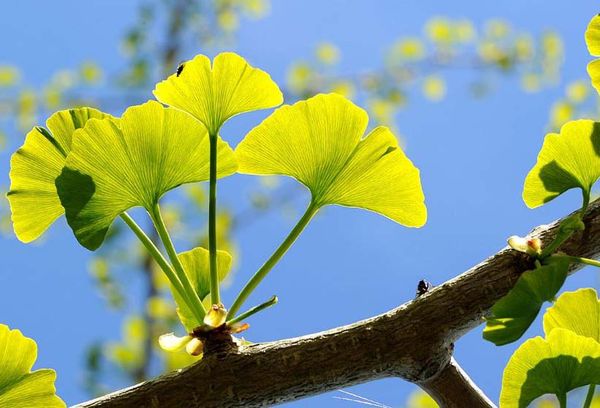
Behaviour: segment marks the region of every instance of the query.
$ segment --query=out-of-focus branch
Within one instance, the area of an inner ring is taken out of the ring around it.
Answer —
[[[293,400],[385,377],[399,377],[421,385],[441,402],[459,387],[467,387],[466,376],[460,373],[451,360],[454,342],[467,332],[481,324],[483,318],[495,302],[508,292],[522,273],[532,267],[532,261],[524,254],[505,248],[468,271],[421,296],[386,313],[350,325],[303,337],[247,346],[214,344],[209,339],[205,358],[192,366],[82,404],[77,407],[125,407],[142,406],[168,408],[191,407],[261,407]],[[600,201],[595,201],[584,215],[585,231],[573,235],[560,249],[575,256],[595,257],[600,254]],[[550,225],[537,227],[531,234],[547,243],[553,238],[559,225],[559,220]],[[572,270],[578,269],[581,265],[573,265]]]

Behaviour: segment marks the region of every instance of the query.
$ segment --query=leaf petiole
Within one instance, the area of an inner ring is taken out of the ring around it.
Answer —
[[[295,241],[321,206],[311,201],[305,212],[293,229],[271,256],[263,265],[252,277],[238,295],[230,309],[229,308],[228,318],[232,319],[243,304],[254,290],[283,256]]]
[[[558,258],[567,259],[571,262],[583,264],[598,267],[600,268],[600,261],[583,257],[570,256],[566,255],[552,255],[551,258]]]
[[[189,305],[190,303],[188,299],[187,293],[172,267],[164,257],[163,255],[153,242],[136,222],[132,219],[130,215],[125,212],[120,215],[123,220],[131,229],[163,271],[172,285],[179,294]]]
[[[590,384],[588,390],[585,401],[583,407],[584,408],[590,408],[594,397],[595,389],[595,384]]]
[[[252,308],[247,311],[228,321],[227,322],[228,325],[232,325],[240,322],[263,310],[276,304],[278,300],[277,296],[272,296],[269,300]]]
[[[209,247],[209,260],[210,282],[210,288],[211,300],[213,304],[220,304],[219,282],[218,273],[217,253],[216,232],[216,199],[217,177],[217,152],[218,132],[209,135],[210,149],[210,161],[209,184],[209,231],[208,235]]]
[[[182,264],[178,256],[161,214],[159,205],[157,201],[154,205],[150,214],[152,220],[161,240],[172,263],[175,271],[187,296],[183,296],[187,301],[188,305],[195,315],[199,322],[202,322],[205,315],[206,315],[206,311],[197,293],[191,284],[185,272]]]

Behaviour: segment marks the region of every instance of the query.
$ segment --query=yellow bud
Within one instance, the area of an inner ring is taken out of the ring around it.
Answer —
[[[186,348],[186,352],[189,354],[193,356],[198,356],[202,354],[203,352],[203,345],[202,341],[197,338],[193,338],[187,343]]]
[[[214,303],[204,318],[204,324],[213,327],[218,327],[225,323],[227,315],[227,311],[222,304],[218,305]]]

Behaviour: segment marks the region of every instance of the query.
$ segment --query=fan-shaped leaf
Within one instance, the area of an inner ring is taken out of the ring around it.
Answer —
[[[0,407],[5,408],[13,407],[28,408],[37,408],[41,407],[56,408],[66,407],[65,403],[57,396],[54,384],[57,375],[54,370],[42,369],[30,372],[37,357],[37,346],[34,340],[26,337],[18,330],[11,330],[5,325],[0,324]]]
[[[556,328],[550,332],[546,339],[539,337],[527,340],[515,352],[510,359],[504,371],[500,399],[500,408],[520,408],[527,407],[532,401],[541,396],[547,394],[563,395],[576,388],[590,384],[600,384],[600,343],[588,337],[578,335],[568,329]]]
[[[256,110],[269,108],[279,105],[283,102],[283,96],[277,85],[266,72],[251,66],[239,55],[232,53],[221,53],[215,57],[212,69],[210,59],[203,55],[198,55],[193,59],[182,64],[175,73],[155,86],[154,94],[158,100],[166,104],[188,112],[202,122],[208,129],[211,134],[216,134],[223,123],[231,117],[240,113]]]
[[[585,38],[588,49],[591,55],[596,56],[600,56],[600,14],[593,17],[588,26],[585,34]],[[593,86],[600,92],[600,60],[596,59],[588,64],[587,69],[592,81]]]
[[[84,128],[75,132],[72,149],[66,160],[65,167],[56,181],[57,188],[61,202],[65,209],[67,219],[78,240],[84,247],[93,250],[101,245],[108,229],[115,217],[134,206],[142,206],[150,211],[164,193],[182,184],[207,180],[209,176],[209,141],[206,129],[197,121],[185,113],[175,109],[164,107],[157,102],[151,101],[144,104],[128,108],[119,122],[109,118],[101,120],[94,119],[89,121]],[[218,150],[219,163],[218,176],[223,177],[236,171],[236,165],[232,150],[226,143],[219,139]]]
[[[198,295],[200,299],[204,299],[209,295],[210,289],[209,252],[206,248],[198,247],[188,251],[177,254],[191,283]],[[182,323],[189,333],[204,322],[199,322],[192,312],[178,293],[173,287],[171,287],[172,293],[175,299],[177,306],[177,313]],[[217,265],[219,277],[220,282],[227,276],[230,271],[232,262],[232,257],[225,251],[217,250]],[[208,306],[210,308],[210,300]]]
[[[426,222],[426,209],[418,170],[404,154],[392,133],[385,127],[377,127],[367,137],[362,138],[367,126],[368,118],[366,112],[341,96],[334,94],[316,96],[289,106],[281,107],[248,134],[236,149],[240,172],[249,174],[268,175],[276,174],[294,177],[310,189],[316,206],[335,204],[366,209],[379,213],[403,225],[417,227]]]
[[[585,288],[572,292],[566,292],[561,295],[552,307],[548,308],[544,316],[544,332],[548,335],[554,328],[562,328],[570,330],[577,334],[595,339],[596,341],[600,342],[600,301],[595,290],[591,288]]]
[[[569,262],[563,259],[554,259],[549,264],[537,269],[524,272],[510,292],[492,307],[491,314],[487,319],[486,326],[483,332],[483,337],[497,345],[504,345],[518,340],[529,327],[538,314],[540,309],[544,302],[552,300],[563,285],[567,275]]]
[[[535,165],[527,176],[523,191],[523,198],[528,207],[533,208],[543,205],[571,188],[581,188],[585,197],[588,197],[592,186],[600,176],[600,124],[591,120],[575,120],[563,125],[559,134],[551,133],[547,135]]]
[[[52,115],[47,121],[48,130],[41,127],[36,127],[27,134],[24,145],[15,152],[11,159],[11,169],[10,173],[11,185],[7,196],[10,203],[15,233],[22,242],[30,242],[38,238],[64,211],[56,191],[55,181],[64,166],[65,158],[71,149],[72,135],[75,130],[84,126],[88,119],[109,117],[111,116],[91,108],[79,108],[68,110],[60,111]]]

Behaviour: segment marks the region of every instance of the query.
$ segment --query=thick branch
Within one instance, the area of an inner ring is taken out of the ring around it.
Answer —
[[[187,368],[79,405],[79,407],[155,407],[168,408],[191,407],[259,407],[285,402],[385,377],[399,377],[425,386],[434,396],[446,392],[433,380],[436,376],[444,380],[456,375],[450,365],[453,343],[465,333],[479,325],[491,306],[510,290],[522,272],[532,267],[528,257],[506,248],[468,271],[421,296],[389,312],[357,323],[304,337],[210,352],[199,363]],[[585,214],[586,230],[571,237],[561,249],[570,255],[594,257],[600,253],[600,204],[596,201]],[[554,236],[558,223],[536,228],[532,234],[547,242]]]

